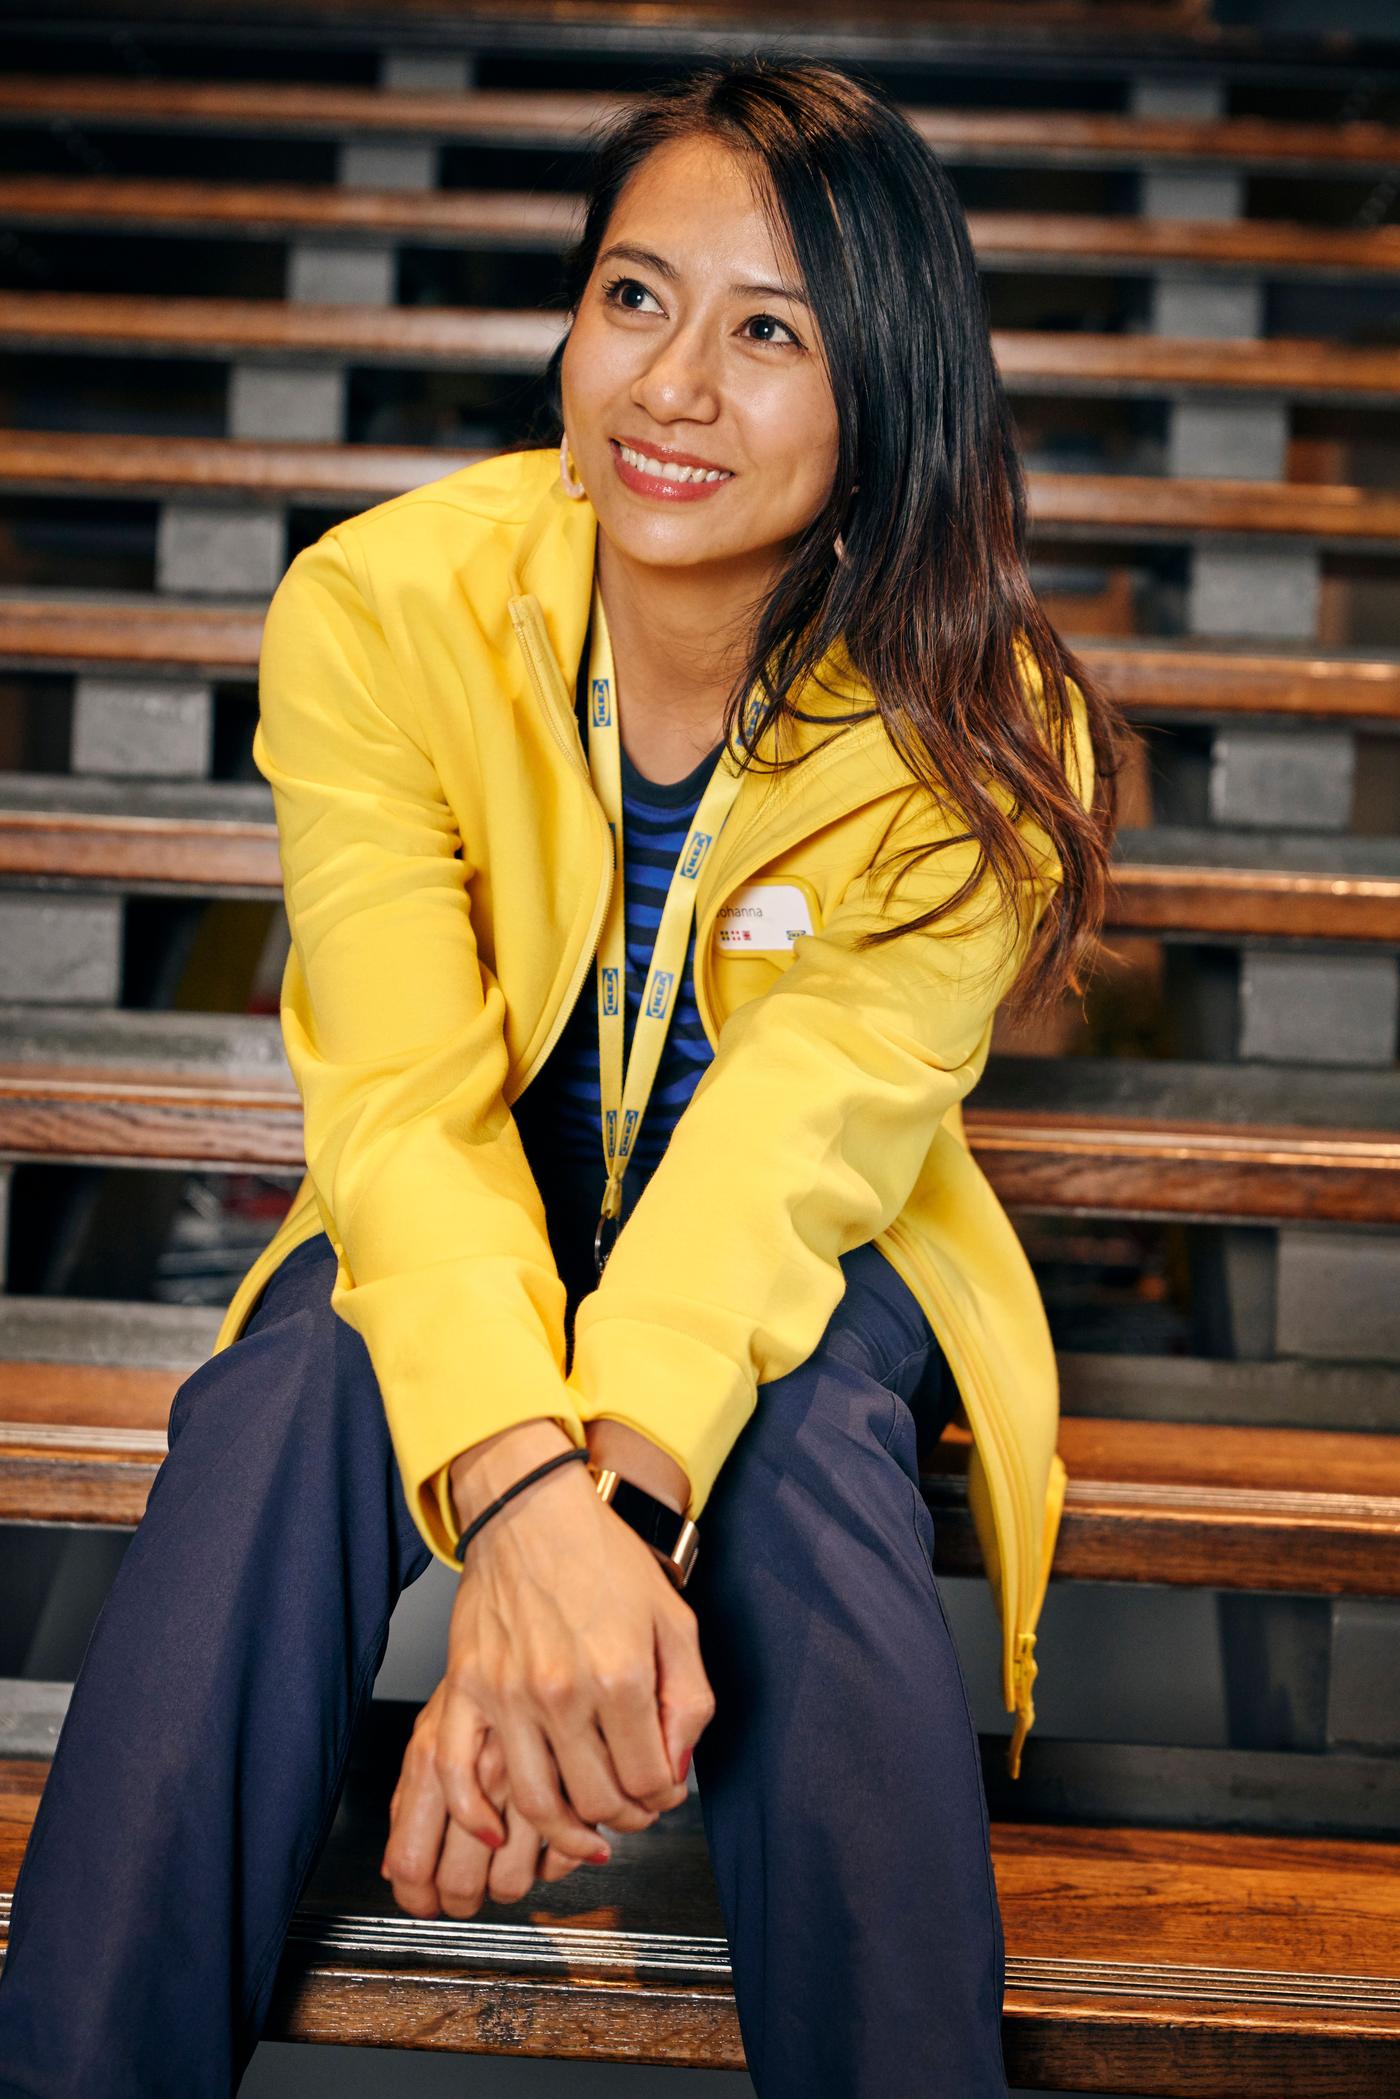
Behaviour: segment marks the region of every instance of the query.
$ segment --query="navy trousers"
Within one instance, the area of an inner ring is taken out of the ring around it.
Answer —
[[[334,1817],[355,1725],[369,1702],[396,1600],[430,1560],[409,1515],[364,1342],[329,1309],[334,1253],[322,1233],[292,1251],[270,1280],[243,1335],[181,1384],[170,1415],[170,1450],[89,1642],[16,1890],[8,1961],[0,1985],[0,2099],[227,2099],[237,2088],[265,2021],[288,1922]],[[695,1749],[696,1784],[730,1949],[742,2038],[759,2099],[1007,2099],[1000,2020],[1005,1964],[978,1747],[959,1661],[932,1569],[933,1522],[917,1487],[917,1443],[938,1434],[955,1401],[945,1361],[913,1295],[873,1244],[845,1257],[846,1292],[810,1360],[764,1387],[706,1505],[698,1564],[688,1588],[718,1709]]]

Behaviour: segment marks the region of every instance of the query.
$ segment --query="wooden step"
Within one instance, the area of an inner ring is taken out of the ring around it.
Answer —
[[[453,474],[492,455],[436,447],[18,430],[0,430],[0,484],[15,492],[103,496],[115,491],[140,497],[234,493],[256,500],[349,503],[378,501]],[[1400,538],[1400,494],[1346,487],[1032,472],[1026,476],[1031,522],[1037,532],[1083,537],[1183,541],[1235,533],[1395,551]],[[1400,391],[1400,361],[1396,358],[1397,395]]]
[[[1057,1443],[1070,1479],[1052,1573],[1056,1580],[1118,1581],[1379,1597],[1400,1596],[1400,1443],[1394,1435],[1064,1416]],[[137,1523],[166,1448],[165,1431],[175,1391],[204,1354],[179,1367],[24,1360],[0,1323],[0,1521],[131,1527]],[[970,1436],[953,1426],[924,1458],[923,1491],[936,1522],[935,1560],[941,1573],[977,1574],[984,1565],[965,1496]],[[80,1302],[63,1307],[76,1326],[95,1323],[105,1308]]]
[[[202,784],[59,775],[0,774],[0,878],[139,893],[258,896],[280,892],[282,878],[270,792],[262,783]],[[1112,929],[1228,939],[1279,937],[1400,945],[1400,875],[1392,839],[1220,832],[1162,828],[1119,831],[1107,923]]]
[[[1004,1057],[992,1060],[963,1116],[969,1144],[1004,1203],[1045,1212],[1229,1222],[1400,1224],[1400,1104],[1389,1074],[1287,1066],[1203,1066],[1167,1061]],[[284,1062],[277,1023],[236,1016],[0,1007],[0,1158],[228,1170],[303,1170],[301,1105]]]
[[[1400,723],[1400,660],[1367,653],[1321,655],[1311,646],[1261,648],[1192,640],[1089,639],[1073,645],[1126,711],[1143,719],[1263,717],[1310,721]],[[131,596],[0,590],[0,666],[8,669],[202,672],[230,679],[255,679],[263,609]]]
[[[427,92],[308,83],[14,74],[0,78],[0,124],[33,126],[61,116],[114,132],[173,132],[337,140],[370,136],[488,144],[500,148],[549,146],[582,148],[592,125],[636,99],[634,94],[489,89]],[[1368,120],[1302,124],[1263,117],[1179,118],[1102,111],[933,109],[904,104],[904,115],[947,165],[1137,169],[1144,166],[1241,167],[1257,173],[1383,175],[1400,161],[1400,128]]]
[[[509,373],[542,371],[564,330],[558,312],[535,309],[373,307],[227,298],[173,298],[128,294],[56,292],[0,292],[0,347],[10,350],[58,349],[104,355],[156,355],[203,359],[275,357],[278,361],[370,365]]]
[[[267,241],[299,236],[528,251],[561,248],[576,239],[582,223],[581,197],[542,190],[379,190],[322,184],[213,182],[181,177],[79,176],[16,173],[0,175],[0,219],[24,227],[156,235],[161,233]],[[1028,272],[1149,273],[1179,266],[1293,278],[1391,278],[1400,270],[1400,227],[1338,228],[1275,220],[1148,220],[1120,214],[972,210],[966,213],[969,234],[982,270]]]
[[[91,352],[228,356],[250,351],[323,356],[336,362],[370,360],[497,370],[534,369],[548,358],[559,332],[552,316],[501,311],[448,311],[312,307],[257,301],[171,300],[65,294],[0,294],[0,348],[87,349]],[[1029,524],[1034,532],[1064,538],[1172,544],[1239,534],[1393,553],[1400,542],[1400,493],[1343,485],[1031,470],[1025,475]],[[12,455],[0,448],[0,477],[24,488],[35,469],[31,432],[7,432],[0,440],[16,444]],[[447,457],[433,447],[416,448],[418,479],[432,479],[482,454]],[[346,473],[352,477],[365,446],[346,446]],[[176,444],[213,443],[246,446],[249,440],[181,440]]]
[[[1280,2091],[1336,2092],[1352,2099],[1383,2099],[1400,2072],[1400,1957],[1394,1906],[1400,1844],[1116,1825],[1092,1829],[1018,1821],[991,1825],[991,1855],[1007,1945],[1003,2029],[1008,2075],[1016,2085],[1064,2092],[1106,2087],[1190,2098],[1278,2099]],[[287,1939],[266,2038],[743,2069],[728,1950],[696,1794],[645,1832],[612,1834],[613,1861],[531,1889],[524,1905],[487,1904],[469,1921],[413,1919],[398,1909],[377,1871],[408,1715],[376,1708],[357,1740],[336,1825],[303,1894]],[[0,1760],[0,1926],[8,1927],[9,1898],[49,1766],[41,1759]]]

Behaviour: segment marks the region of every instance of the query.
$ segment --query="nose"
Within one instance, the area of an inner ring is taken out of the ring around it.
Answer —
[[[679,421],[714,422],[720,407],[719,391],[705,339],[698,326],[676,328],[658,343],[633,382],[629,395],[634,405],[660,423]]]

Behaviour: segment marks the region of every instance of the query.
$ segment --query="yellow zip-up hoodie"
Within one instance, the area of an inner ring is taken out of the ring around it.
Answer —
[[[527,450],[477,462],[338,524],[294,558],[270,602],[263,635],[254,762],[272,788],[291,944],[281,990],[282,1041],[303,1105],[306,1172],[286,1217],[236,1289],[215,1340],[215,1354],[236,1339],[282,1257],[323,1229],[338,1255],[330,1304],[366,1341],[414,1519],[435,1555],[456,1569],[447,1466],[467,1446],[528,1417],[553,1417],[579,1445],[590,1418],[616,1416],[650,1437],[686,1470],[696,1519],[764,1384],[808,1359],[842,1295],[841,1255],[873,1239],[916,1295],[949,1362],[970,1436],[969,1503],[1001,1619],[1012,1776],[1033,1714],[1034,1642],[1064,1496],[1055,1358],[1037,1284],[1014,1229],[964,1140],[960,1104],[984,1070],[995,1009],[1015,981],[1061,868],[1042,830],[1021,821],[1042,870],[1016,924],[982,895],[939,926],[860,953],[852,936],[888,921],[871,865],[894,848],[959,833],[896,753],[880,716],[837,730],[835,719],[874,704],[842,650],[795,702],[821,722],[769,724],[757,748],[768,757],[825,746],[789,773],[747,772],[696,886],[697,1008],[714,1053],[575,1323],[572,1363],[544,1209],[510,1108],[543,1065],[590,973],[614,877],[611,838],[577,729],[572,692],[590,615],[597,523],[592,503],[563,495],[554,450]],[[794,884],[806,897],[814,930],[784,953],[717,949],[717,910],[751,882]],[[934,852],[894,892],[902,922],[956,891],[976,863],[976,844]],[[1075,687],[1081,796],[1092,793],[1092,754]]]

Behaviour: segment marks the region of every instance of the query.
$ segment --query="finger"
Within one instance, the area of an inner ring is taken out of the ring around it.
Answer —
[[[537,1829],[511,1802],[506,1809],[508,1832],[506,1845],[490,1859],[489,1888],[492,1899],[507,1904],[519,1902],[535,1884],[542,1840]]]
[[[470,1918],[477,1913],[485,1897],[491,1860],[499,1854],[450,1819],[442,1843],[436,1879],[436,1891],[444,1914],[455,1921]]]
[[[435,1773],[453,1821],[493,1849],[506,1841],[506,1828],[494,1804],[481,1787],[477,1767],[489,1724],[474,1698],[449,1684],[436,1739]]]
[[[654,1634],[652,1643],[640,1654],[629,1655],[611,1668],[599,1668],[597,1675],[599,1693],[597,1723],[624,1796],[652,1813],[677,1805],[684,1794],[678,1787],[661,1724],[658,1660]]]
[[[567,1803],[590,1824],[606,1824],[609,1828],[633,1832],[648,1827],[657,1819],[657,1811],[634,1800],[620,1781],[610,1753],[596,1722],[584,1730],[569,1735],[554,1752]]]
[[[390,1881],[395,1902],[412,1915],[429,1918],[437,1916],[439,1906],[435,1881],[440,1852],[449,1820],[446,1804],[429,1758],[406,1756],[403,1773],[390,1805],[390,1831],[380,1869],[383,1877]]]
[[[510,1805],[508,1775],[498,1733],[494,1727],[489,1729],[485,1745],[478,1760],[478,1780],[503,1816]],[[533,1842],[538,1853],[534,1868],[536,1880],[554,1882],[577,1870],[585,1862],[561,1851],[553,1844],[542,1844],[536,1831]],[[580,1822],[581,1831],[587,1827]]]
[[[685,1605],[680,1611],[666,1610],[658,1613],[655,1630],[659,1704],[666,1752],[671,1770],[682,1785],[686,1781],[695,1742],[713,1717],[716,1700],[701,1658],[698,1622],[695,1612]]]
[[[595,1854],[601,1849],[596,1829],[577,1814],[566,1788],[565,1806],[572,1819],[579,1841],[580,1856],[573,1856],[560,1850],[537,1836],[537,1841],[545,1845],[535,1871],[537,1878],[559,1879],[582,1863],[600,1863]],[[486,1744],[478,1760],[478,1780],[503,1816],[510,1801],[509,1777],[497,1730],[493,1726],[488,1733]],[[547,1871],[544,1865],[546,1860],[552,1862]]]
[[[564,1799],[554,1754],[542,1728],[530,1718],[514,1712],[499,1716],[495,1722],[508,1770],[512,1802],[540,1835],[571,1857],[604,1864],[612,1848]]]

